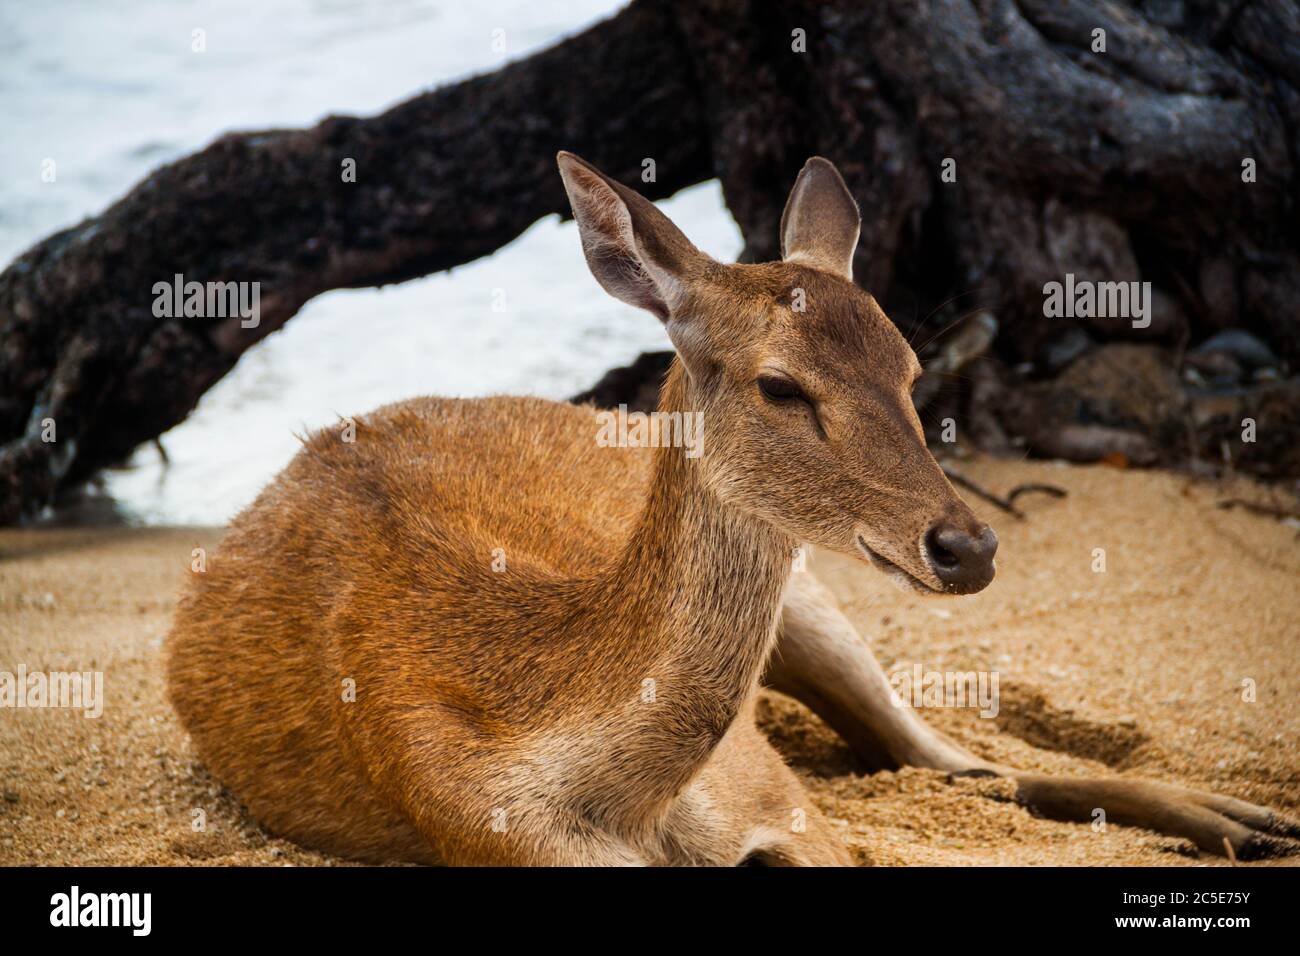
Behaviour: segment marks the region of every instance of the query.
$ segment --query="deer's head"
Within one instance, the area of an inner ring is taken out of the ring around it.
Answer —
[[[726,266],[701,253],[655,205],[572,154],[560,153],[559,164],[592,273],[611,295],[655,314],[664,323],[686,373],[689,408],[703,415],[705,451],[700,463],[707,484],[724,504],[763,518],[795,538],[867,560],[902,585],[922,592],[972,593],[992,581],[997,538],[958,497],[928,449],[909,394],[922,370],[913,351],[872,297],[852,282],[852,262],[861,224],[857,206],[834,165],[822,158],[810,159],[795,182],[781,221],[782,262]]]

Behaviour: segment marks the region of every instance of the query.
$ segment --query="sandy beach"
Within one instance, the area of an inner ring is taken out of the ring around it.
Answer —
[[[1031,480],[1067,489],[1067,498],[1024,497],[1024,522],[974,501],[1001,536],[998,579],[983,593],[953,600],[928,600],[899,592],[868,566],[820,553],[811,562],[889,670],[987,670],[999,674],[998,716],[984,719],[975,709],[925,709],[926,718],[984,757],[1046,772],[1144,776],[1219,791],[1296,814],[1300,809],[1300,547],[1296,529],[1272,518],[1217,506],[1225,497],[1270,501],[1268,489],[1246,483],[1210,484],[1166,473],[979,459],[962,465],[967,476],[996,491]],[[341,862],[263,833],[198,763],[164,696],[161,648],[193,548],[217,546],[221,529],[35,528],[0,530],[0,671],[103,671],[105,702],[98,719],[65,709],[0,709],[0,864],[139,865],[335,865]],[[858,863],[880,865],[1217,865],[1224,861],[1195,854],[1189,843],[1140,830],[1039,820],[1006,798],[1011,785],[917,770],[863,774],[841,741],[799,704],[767,692],[760,708],[762,724],[828,815],[840,825]]]

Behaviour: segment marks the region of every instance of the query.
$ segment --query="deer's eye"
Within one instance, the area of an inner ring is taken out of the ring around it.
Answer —
[[[785,402],[798,400],[811,404],[807,396],[797,384],[789,379],[779,376],[765,374],[758,377],[757,386],[764,397],[772,401]]]

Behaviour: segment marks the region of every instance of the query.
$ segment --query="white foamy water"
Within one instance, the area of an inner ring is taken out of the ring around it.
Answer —
[[[313,124],[329,113],[373,114],[428,87],[496,67],[580,30],[623,5],[603,0],[542,4],[510,0],[390,0],[384,3],[347,0],[44,0],[0,5],[0,262],[5,263],[47,234],[102,210],[156,166],[197,150],[227,131]],[[169,467],[151,446],[137,451],[130,468],[106,474],[104,486],[128,521],[152,523],[223,523],[248,502],[299,447],[295,434],[419,393],[464,396],[511,393],[561,398],[592,385],[606,369],[669,343],[654,318],[608,298],[586,271],[574,225],[550,216],[494,255],[452,271],[384,289],[338,291],[313,299],[287,326],[247,352],[234,370],[204,396],[194,414],[163,436]],[[732,260],[743,243],[714,182],[685,191],[662,205],[702,249],[721,259]],[[194,29],[205,30],[206,52],[191,51]],[[42,163],[55,160],[56,182],[42,182]],[[493,51],[493,30],[505,30],[506,53]]]

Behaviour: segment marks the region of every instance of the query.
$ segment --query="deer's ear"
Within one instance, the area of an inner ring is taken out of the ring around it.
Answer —
[[[686,283],[709,261],[653,203],[608,177],[574,154],[561,151],[556,158],[581,236],[584,253],[592,274],[606,291],[624,302],[646,309],[666,322],[684,298]]]
[[[861,218],[856,202],[834,164],[821,157],[813,157],[808,160],[797,177],[782,215],[780,231],[782,257],[788,261],[801,261],[851,280],[853,258],[860,232]]]

